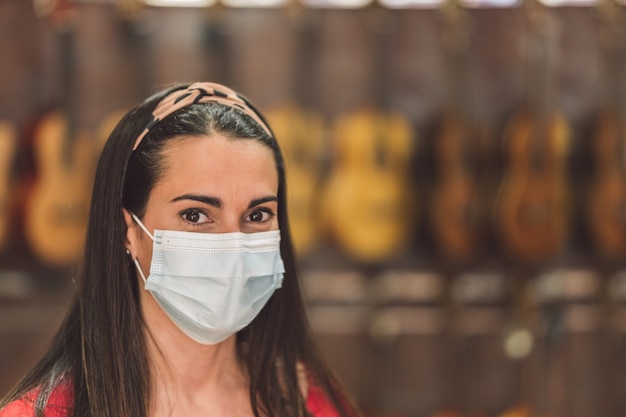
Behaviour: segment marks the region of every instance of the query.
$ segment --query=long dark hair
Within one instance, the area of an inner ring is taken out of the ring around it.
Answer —
[[[250,117],[237,109],[217,103],[195,104],[183,108],[156,124],[133,153],[133,144],[152,116],[152,111],[161,100],[173,91],[188,86],[176,86],[156,94],[126,114],[112,132],[102,152],[95,177],[83,266],[78,278],[78,289],[67,315],[46,354],[3,401],[0,407],[38,388],[36,404],[37,416],[42,416],[48,398],[59,384],[70,383],[74,399],[69,415],[99,417],[147,417],[151,382],[144,337],[144,324],[139,304],[139,288],[135,270],[125,248],[126,227],[122,215],[123,208],[142,216],[151,190],[162,172],[161,155],[169,140],[180,135],[210,135],[217,132],[237,140],[258,140],[272,149],[279,177],[278,204],[278,221],[281,232],[281,252],[286,270],[282,288],[274,294],[261,312],[250,325],[237,334],[238,353],[245,364],[251,380],[250,397],[255,416],[307,416],[306,406],[298,384],[297,363],[305,366],[311,382],[323,390],[342,416],[353,416],[354,411],[342,392],[339,384],[316,352],[304,308],[287,219],[284,163],[277,141],[269,135]]]

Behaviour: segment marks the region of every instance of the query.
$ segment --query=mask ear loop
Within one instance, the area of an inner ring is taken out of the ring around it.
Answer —
[[[145,226],[134,213],[130,213],[132,217],[135,221],[148,236],[154,241],[155,239],[154,237]]]
[[[147,282],[147,280],[144,273],[143,272],[140,264],[137,258],[133,258],[132,260],[135,265],[138,272],[144,283],[145,285]]]
[[[139,225],[142,230],[154,241],[154,237],[145,226],[134,213],[130,213],[135,222]],[[148,283],[145,275],[137,258],[132,258],[132,260],[135,265],[138,272],[144,283],[144,284]]]

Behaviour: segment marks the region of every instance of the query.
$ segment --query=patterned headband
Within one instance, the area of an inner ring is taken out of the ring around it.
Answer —
[[[157,123],[178,110],[192,104],[214,102],[220,103],[240,110],[250,117],[264,129],[267,134],[271,137],[273,136],[270,129],[256,112],[250,102],[233,90],[220,84],[207,82],[199,82],[191,85],[185,89],[175,91],[167,96],[160,102],[152,113],[153,117],[136,140],[133,147],[133,151],[137,149],[142,140]]]

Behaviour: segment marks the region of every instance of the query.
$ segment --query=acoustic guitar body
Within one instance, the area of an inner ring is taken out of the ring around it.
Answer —
[[[333,125],[332,133],[336,154],[335,166],[325,189],[323,212],[336,243],[350,256],[358,261],[373,262],[384,261],[397,254],[408,243],[415,213],[415,201],[409,191],[408,161],[412,145],[412,128],[402,115],[382,112],[366,107],[339,117]]]
[[[605,109],[601,112],[598,124],[598,128],[593,138],[593,152],[595,171],[594,181],[588,200],[588,223],[595,246],[600,254],[611,259],[624,259],[626,255],[626,143],[623,136],[624,129],[616,112],[610,109]]]
[[[294,105],[284,105],[266,111],[266,115],[284,155],[286,167],[287,195],[287,201],[289,209],[289,226],[296,252],[301,255],[305,255],[313,249],[319,240],[319,210],[318,197],[321,172],[321,161],[325,135],[324,122],[320,114],[309,112]]]
[[[505,136],[508,158],[507,168],[497,197],[495,218],[502,240],[513,256],[524,262],[541,262],[555,255],[564,247],[567,237],[569,220],[567,186],[567,150],[569,139],[569,129],[563,116],[555,112],[546,117],[538,117],[527,108],[521,111],[512,119]]]
[[[68,141],[69,129],[68,120],[62,112],[54,111],[44,116],[35,130],[35,154],[38,170],[38,176],[30,191],[26,206],[24,232],[27,242],[34,253],[42,262],[55,267],[66,267],[77,261],[82,253],[86,231],[93,170],[93,155],[90,141],[83,133]]]
[[[479,138],[475,131],[459,113],[452,109],[444,113],[435,145],[438,168],[438,180],[434,191],[432,207],[432,225],[435,238],[440,249],[446,257],[454,261],[463,262],[470,260],[477,253],[481,243],[481,234],[484,228],[482,215],[483,211],[477,175]]]
[[[11,199],[12,195],[11,176],[11,170],[17,146],[17,132],[15,127],[9,122],[4,120],[0,122],[0,251],[7,245],[10,233],[11,217]]]

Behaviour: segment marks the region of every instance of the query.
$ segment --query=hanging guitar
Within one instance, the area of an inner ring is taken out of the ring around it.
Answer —
[[[440,121],[435,139],[435,158],[438,169],[431,209],[433,234],[436,242],[447,261],[458,263],[466,263],[477,256],[484,241],[484,234],[486,227],[484,215],[485,196],[484,185],[484,149],[490,136],[486,126],[478,123],[478,118],[474,111],[471,72],[468,64],[471,48],[472,36],[468,13],[455,0],[451,0],[442,5],[442,11],[449,27],[444,35],[449,58],[448,68],[450,72],[448,85],[452,88],[450,103],[440,116]]]
[[[384,56],[390,49],[384,38],[391,35],[382,31],[376,34],[378,42],[375,62],[380,67],[371,69],[379,74],[373,78],[381,91],[374,95],[374,99],[338,116],[332,123],[331,132],[334,160],[331,174],[324,191],[324,217],[335,243],[351,258],[359,262],[372,263],[384,262],[399,254],[407,245],[410,240],[416,205],[415,196],[410,192],[409,165],[413,144],[413,128],[405,115],[388,107],[385,101],[387,75],[385,71],[390,60]],[[386,11],[379,9],[371,9],[374,24],[386,24]]]
[[[152,57],[152,46],[149,40],[151,33],[143,28],[139,15],[142,5],[134,0],[118,0],[117,11],[119,22],[115,22],[121,29],[122,38],[117,43],[116,47],[120,49],[119,54],[124,63],[130,62],[134,77],[127,88],[135,93],[132,97],[131,102],[118,107],[104,116],[97,125],[93,139],[96,162],[110,134],[126,112],[130,110],[134,101],[150,95],[154,81]],[[107,74],[104,78],[94,78],[89,84],[107,87],[116,81],[109,78],[111,74]]]
[[[317,214],[317,201],[319,180],[321,173],[321,156],[325,133],[324,122],[321,116],[292,104],[284,104],[283,106],[270,108],[266,111],[266,115],[278,140],[285,156],[287,188],[287,196],[289,208],[289,226],[297,254],[306,255],[314,248],[319,238],[318,234],[319,230]]]
[[[527,16],[531,37],[529,45],[532,49],[525,51],[533,55],[529,60],[533,71],[527,71],[527,89],[530,93],[521,104],[519,109],[510,119],[504,133],[504,142],[507,159],[504,175],[497,195],[495,218],[496,228],[509,255],[519,263],[535,265],[555,258],[564,250],[568,240],[569,205],[567,167],[570,143],[570,129],[566,120],[553,101],[549,77],[551,68],[552,27],[547,13],[537,0],[527,0]]]
[[[7,245],[10,234],[11,224],[11,203],[13,191],[11,178],[13,162],[17,148],[17,130],[9,120],[0,120],[0,251]]]
[[[77,12],[71,2],[58,0],[50,10],[50,20],[57,31],[61,74],[62,105],[52,109],[41,117],[34,129],[33,145],[35,154],[37,175],[27,197],[24,218],[24,236],[35,257],[48,266],[60,268],[67,267],[78,261],[82,253],[87,224],[88,208],[91,190],[91,176],[93,161],[92,145],[87,134],[77,130],[75,100],[73,86],[75,82],[72,70],[74,64],[73,45],[73,26]]]
[[[289,226],[296,252],[303,257],[309,254],[315,247],[320,238],[318,197],[326,132],[325,122],[321,113],[310,106],[308,87],[310,82],[313,57],[311,53],[315,32],[315,11],[299,9],[289,9],[292,26],[292,30],[296,32],[294,51],[290,64],[292,69],[291,81],[287,83],[290,90],[285,95],[291,96],[280,103],[267,109],[265,113],[276,136],[284,155],[286,166],[287,194],[289,210]],[[281,53],[289,53],[286,49]],[[299,7],[295,3],[292,7]]]
[[[615,4],[614,0],[605,0],[601,4],[605,22],[604,28],[606,80],[607,101],[600,110],[595,131],[591,138],[594,171],[593,184],[588,199],[587,215],[588,225],[595,249],[603,258],[615,260],[626,259],[626,128],[625,124],[626,106],[624,102],[624,57],[626,53],[624,27],[624,16],[621,5]]]
[[[405,158],[410,152],[411,131],[406,124],[406,120],[401,115],[382,114],[376,108],[366,107],[340,117],[332,126],[332,135],[337,148],[338,159],[326,191],[326,210],[331,219],[331,227],[338,244],[350,255],[358,260],[376,262],[385,260],[396,254],[407,243],[411,226],[410,200],[407,194],[408,176]]]

